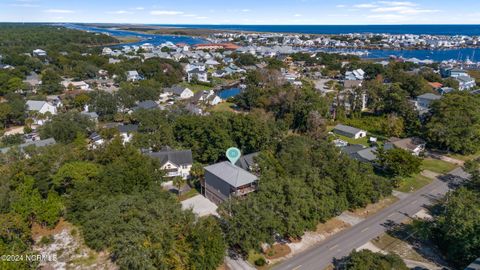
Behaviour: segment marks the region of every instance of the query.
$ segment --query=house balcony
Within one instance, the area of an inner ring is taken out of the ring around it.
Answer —
[[[257,191],[256,186],[247,186],[249,187],[241,188],[237,189],[237,190],[232,192],[232,195],[236,197],[242,197],[248,195],[248,194]]]

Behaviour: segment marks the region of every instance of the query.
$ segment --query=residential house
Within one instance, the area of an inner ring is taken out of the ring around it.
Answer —
[[[150,100],[146,100],[146,101],[139,102],[133,109],[132,107],[132,111],[135,111],[143,109],[146,110],[150,110],[159,108],[159,105],[154,101]]]
[[[333,129],[333,133],[341,135],[347,137],[351,138],[356,139],[362,138],[367,136],[367,131],[366,131],[356,128],[353,127],[340,124],[339,124]]]
[[[216,204],[220,204],[233,197],[242,197],[247,195],[252,192],[256,191],[258,184],[258,177],[255,175],[247,171],[228,162],[222,162],[205,167],[205,179],[203,184],[205,193],[205,197]]]
[[[89,136],[90,143],[90,147],[91,149],[95,149],[104,144],[105,142],[105,141],[98,133],[94,132]]]
[[[377,161],[377,148],[375,147],[368,147],[368,148],[362,145],[349,145],[341,148],[342,153],[346,154],[347,155],[351,158],[357,160],[361,162],[371,163],[375,162],[376,159]]]
[[[144,78],[137,72],[139,71],[133,70],[132,71],[128,71],[127,74],[127,81],[135,82],[136,81],[142,80]]]
[[[444,95],[455,91],[455,89],[450,87],[444,87],[440,88],[437,90],[440,95]]]
[[[195,94],[192,99],[192,102],[196,104],[198,104],[202,103],[206,105],[209,105],[214,106],[222,102],[222,100],[218,95],[217,96],[213,90],[207,90],[203,91],[200,91]]]
[[[422,139],[417,137],[413,137],[409,138],[402,139],[396,138],[391,138],[387,144],[386,142],[386,146],[388,144],[395,148],[399,148],[410,152],[414,155],[418,156],[424,151],[426,146],[426,142]]]
[[[167,148],[159,152],[146,153],[147,155],[160,161],[161,170],[164,170],[167,178],[176,177],[182,177],[183,179],[187,179],[190,177],[190,173],[193,163],[192,153],[191,150],[174,150]]]
[[[26,103],[27,109],[27,111],[31,112],[35,112],[43,115],[48,113],[52,115],[56,115],[57,113],[57,107],[45,101],[28,100]],[[38,119],[34,119],[36,125],[42,125],[44,124],[44,120],[39,118]]]
[[[356,69],[358,70],[351,71],[347,71],[345,74],[345,80],[362,80],[362,82],[365,78],[365,72],[361,69]]]
[[[87,110],[86,111],[82,111],[81,114],[81,115],[85,116],[92,121],[96,123],[98,123],[98,121],[99,115],[95,112],[89,112],[87,107]]]
[[[459,89],[460,91],[469,90],[475,87],[476,87],[476,83],[475,79],[469,76],[460,76],[456,77],[456,79],[459,83]]]
[[[198,69],[194,69],[187,72],[187,78],[188,82],[192,82],[193,80],[197,80],[200,82],[209,82],[208,77],[208,73],[204,71],[202,71]]]
[[[417,109],[421,111],[428,110],[432,102],[441,99],[441,96],[430,93],[425,93],[427,94],[423,94],[417,97],[416,101]]]
[[[47,55],[46,51],[45,51],[41,49],[37,49],[33,50],[33,56],[42,57],[48,56]]]
[[[257,153],[253,153],[246,155],[242,155],[239,159],[235,164],[237,166],[243,169],[248,171],[253,172],[257,171],[258,167],[258,165],[256,161],[256,158],[259,156],[260,152],[255,152]]]
[[[11,149],[16,148],[23,152],[25,148],[32,146],[37,147],[43,147],[56,144],[56,142],[54,138],[49,138],[49,139],[34,141],[29,142],[13,147],[0,148],[0,153],[4,154],[9,152]]]
[[[122,139],[123,143],[129,143],[133,139],[133,135],[138,131],[138,125],[128,124],[130,125],[124,125],[118,126],[118,130]]]
[[[26,78],[23,82],[31,87],[32,90],[36,90],[42,83],[42,82],[39,75],[36,73],[35,72],[31,72]]]
[[[179,99],[183,100],[191,98],[194,96],[194,92],[188,88],[177,85],[170,88],[165,91],[171,92],[174,95],[178,97]]]
[[[81,90],[86,91],[91,90],[89,84],[88,84],[84,81],[75,81],[65,80],[60,83],[65,87],[63,88],[74,90]]]

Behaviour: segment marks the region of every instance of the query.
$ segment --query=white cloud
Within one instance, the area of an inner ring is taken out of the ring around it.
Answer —
[[[194,18],[198,19],[208,19],[208,17],[204,16],[199,16]]]
[[[412,2],[406,1],[379,1],[378,3],[390,6],[409,6],[411,7],[418,6],[418,4]]]
[[[178,11],[161,10],[154,10],[149,13],[152,15],[164,15],[169,16],[180,15],[184,14],[184,12]]]
[[[294,14],[294,17],[302,17],[302,14]]]
[[[135,10],[143,10],[146,8],[142,7],[136,7]]]
[[[248,9],[243,9],[240,11],[245,12],[250,12],[252,10]]]
[[[49,13],[66,14],[71,14],[76,12],[72,10],[58,9],[47,9],[49,10],[45,10],[44,12]]]
[[[134,12],[131,12],[123,10],[119,10],[115,11],[109,11],[106,13],[111,14],[131,14]]]
[[[346,5],[340,4],[341,5],[336,5],[337,8],[342,8],[346,7]]]
[[[377,5],[373,4],[356,4],[358,5],[354,5],[353,7],[358,8],[374,8],[378,7]]]
[[[195,14],[184,14],[181,16],[186,17],[197,17],[197,15]]]
[[[439,10],[422,9],[414,8],[406,6],[394,6],[390,7],[385,7],[372,9],[371,11],[377,13],[385,13],[396,12],[400,14],[415,14],[428,13],[432,13],[439,12]]]

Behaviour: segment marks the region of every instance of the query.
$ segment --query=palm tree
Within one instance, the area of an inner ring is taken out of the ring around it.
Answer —
[[[178,193],[176,194],[181,195],[181,191],[182,187],[186,184],[186,180],[179,176],[178,176],[173,179],[173,184],[175,188],[176,188]]]

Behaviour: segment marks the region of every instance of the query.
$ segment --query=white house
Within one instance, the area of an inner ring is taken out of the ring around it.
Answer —
[[[167,148],[159,152],[149,153],[147,155],[160,161],[160,169],[165,171],[167,177],[182,177],[183,179],[187,179],[190,177],[190,173],[193,163],[192,153],[191,150],[186,150],[178,151]]]
[[[91,90],[89,84],[88,84],[84,81],[74,81],[64,80],[66,81],[62,81],[62,85],[67,89],[71,88],[70,87],[76,90],[82,90],[86,91]]]
[[[111,48],[107,47],[104,47],[106,48],[103,48],[102,53],[102,55],[110,55],[114,52],[113,51]]]
[[[199,69],[196,69],[188,71],[188,82],[190,82],[195,79],[196,79],[201,82],[209,82],[208,77],[208,73],[204,71],[200,71]]]
[[[127,81],[131,81],[133,82],[137,81],[142,80],[142,78],[136,70],[131,70],[133,71],[128,71],[127,74]]]
[[[456,77],[456,79],[459,83],[459,89],[460,91],[469,90],[475,87],[476,87],[476,83],[475,79],[469,76],[460,76]]]
[[[191,98],[194,96],[194,92],[188,88],[180,86],[175,86],[168,90],[171,91],[173,95],[177,96],[178,98],[182,100]]]
[[[39,57],[43,57],[47,56],[47,55],[46,51],[45,51],[41,49],[37,49],[33,50],[33,55]]]
[[[28,100],[26,103],[28,112],[29,111],[34,111],[39,113],[44,114],[48,112],[53,115],[56,115],[57,113],[57,107],[45,101]]]

